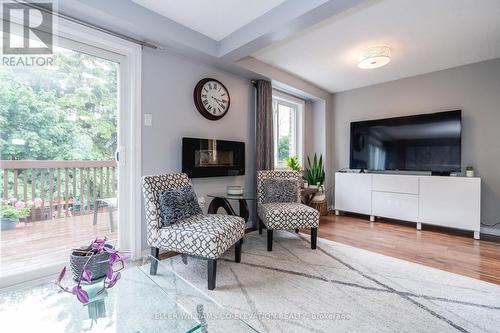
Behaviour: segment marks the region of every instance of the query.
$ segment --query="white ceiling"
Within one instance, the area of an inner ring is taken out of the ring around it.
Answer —
[[[146,8],[209,37],[217,41],[221,40],[225,37],[269,11],[285,1],[286,0],[178,0],[132,0],[136,3]]]
[[[295,36],[256,52],[252,55],[260,60],[301,77],[331,92],[337,92],[393,80],[500,57],[500,0],[372,0],[368,5],[325,21]],[[365,48],[381,43],[390,45],[392,50],[392,60],[388,65],[377,69],[365,70],[357,68],[357,58]]]

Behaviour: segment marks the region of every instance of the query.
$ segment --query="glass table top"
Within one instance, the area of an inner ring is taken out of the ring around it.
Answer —
[[[149,332],[206,332],[209,326],[211,333],[222,332],[256,332],[255,330],[220,306],[203,293],[166,267],[162,262],[158,262],[157,276],[149,276],[149,269],[152,261],[157,260],[149,256],[144,258],[140,266],[132,266],[122,271],[122,276],[115,286],[99,296],[92,298],[90,302],[84,305],[77,301],[73,295],[59,291],[59,288],[52,283],[47,283],[32,287],[21,288],[0,293],[0,320],[2,331],[31,332]],[[64,285],[73,285],[69,278]],[[84,286],[92,290],[96,285]]]
[[[232,195],[222,192],[218,192],[220,193],[213,193],[207,194],[208,197],[217,198],[221,198],[231,200],[256,200],[256,195],[252,193],[244,193],[241,195]]]

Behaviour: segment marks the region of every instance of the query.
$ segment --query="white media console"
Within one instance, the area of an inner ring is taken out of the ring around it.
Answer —
[[[422,223],[473,231],[475,240],[480,238],[480,206],[481,178],[409,175],[365,173],[344,173],[336,172],[335,177],[335,211],[338,216],[340,211],[352,212],[369,215],[370,221],[374,221],[375,217],[383,217],[416,222],[417,229],[421,229]]]

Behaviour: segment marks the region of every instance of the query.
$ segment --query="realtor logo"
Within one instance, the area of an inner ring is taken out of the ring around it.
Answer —
[[[53,23],[52,14],[53,6],[51,2],[32,2],[28,3],[10,2],[3,2],[2,7],[3,35],[3,55],[43,55],[52,54],[52,35]]]

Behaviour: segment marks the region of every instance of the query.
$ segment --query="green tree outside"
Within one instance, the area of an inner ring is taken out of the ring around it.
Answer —
[[[284,137],[280,137],[278,143],[278,159],[282,161],[285,161],[290,155],[290,141],[288,136],[282,136]]]
[[[0,66],[0,159],[5,160],[112,160],[117,146],[118,64],[104,59],[82,53],[56,47],[54,51],[54,66],[16,67]],[[14,182],[10,171],[8,182],[8,191],[12,193]],[[36,174],[36,193],[40,191],[40,175]],[[28,173],[28,197],[31,197],[31,175]],[[27,170],[20,170],[18,175],[21,180]],[[22,193],[21,184],[18,184],[18,193]],[[91,174],[91,184],[96,181]],[[46,177],[46,190],[49,181]],[[3,178],[4,170],[0,170]]]
[[[0,158],[6,160],[106,160],[111,159],[116,148],[117,81],[118,67],[116,63],[85,54],[64,49],[60,49],[55,55],[54,66],[30,67],[16,67],[0,66]],[[25,145],[13,144],[14,139],[25,141]]]

